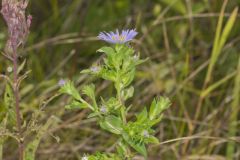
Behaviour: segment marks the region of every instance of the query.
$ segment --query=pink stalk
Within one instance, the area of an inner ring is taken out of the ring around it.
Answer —
[[[19,142],[19,160],[23,160],[24,155],[24,142],[22,129],[21,125],[20,100],[18,81],[19,78],[18,73],[18,54],[17,52],[19,47],[24,44],[27,38],[29,32],[29,28],[31,24],[32,17],[30,15],[26,16],[25,13],[26,8],[28,4],[28,0],[2,0],[2,6],[1,13],[8,27],[8,40],[5,49],[6,55],[12,60],[13,64],[13,83],[14,81],[13,89],[15,100],[16,117]]]

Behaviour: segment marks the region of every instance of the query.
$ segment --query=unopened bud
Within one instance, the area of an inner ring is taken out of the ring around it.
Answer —
[[[94,66],[90,68],[91,71],[95,73],[99,72],[100,71],[100,67],[96,66]]]
[[[148,131],[146,130],[143,131],[143,136],[147,138],[150,136]]]
[[[107,113],[107,110],[106,105],[105,107],[104,105],[100,107],[100,112],[105,113]]]
[[[58,83],[59,86],[61,87],[65,85],[66,83],[67,82],[63,79],[60,79]]]

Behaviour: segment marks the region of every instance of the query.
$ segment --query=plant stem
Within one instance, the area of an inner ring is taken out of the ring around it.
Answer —
[[[0,143],[0,160],[4,160],[2,159],[3,157],[3,145],[4,144]]]
[[[21,123],[20,109],[19,102],[20,104],[19,94],[19,89],[17,84],[18,82],[18,56],[16,52],[16,50],[13,54],[13,77],[14,75],[13,80],[14,84],[13,86],[15,101],[16,117],[16,122],[18,133],[19,142],[18,143],[19,147],[18,151],[19,149],[19,160],[23,160],[23,149],[24,151],[23,142],[22,134]]]

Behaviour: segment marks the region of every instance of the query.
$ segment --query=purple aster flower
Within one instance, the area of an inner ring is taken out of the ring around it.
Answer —
[[[132,30],[122,30],[121,35],[117,29],[115,33],[111,31],[112,32],[100,32],[100,34],[98,36],[99,39],[105,41],[109,43],[118,44],[123,44],[130,41],[138,34],[135,29],[130,29]]]

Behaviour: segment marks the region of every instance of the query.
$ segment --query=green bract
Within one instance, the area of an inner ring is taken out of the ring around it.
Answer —
[[[141,154],[147,159],[147,155],[146,144],[153,143],[159,143],[158,139],[153,136],[154,132],[153,126],[161,120],[162,116],[162,112],[170,106],[170,102],[169,99],[162,97],[153,100],[148,113],[146,107],[137,115],[135,120],[127,120],[127,106],[125,105],[125,101],[132,97],[134,93],[134,88],[131,84],[134,79],[135,75],[136,66],[147,60],[141,60],[132,48],[126,45],[120,45],[118,44],[113,47],[103,47],[96,51],[105,54],[101,65],[97,66],[93,66],[89,69],[84,70],[80,73],[87,73],[106,80],[111,81],[114,85],[117,94],[108,98],[96,97],[95,92],[95,86],[92,84],[83,86],[80,94],[74,86],[72,82],[68,82],[61,87],[60,92],[65,93],[72,96],[73,100],[70,104],[65,107],[68,109],[80,109],[89,108],[92,112],[88,115],[88,119],[94,117],[98,119],[99,126],[103,129],[119,137],[117,148],[117,156],[108,154],[98,153],[94,155],[82,157],[83,159],[94,160],[110,160],[126,159],[130,160],[134,156],[130,148]],[[82,95],[88,96],[90,102],[85,101],[82,97]]]

